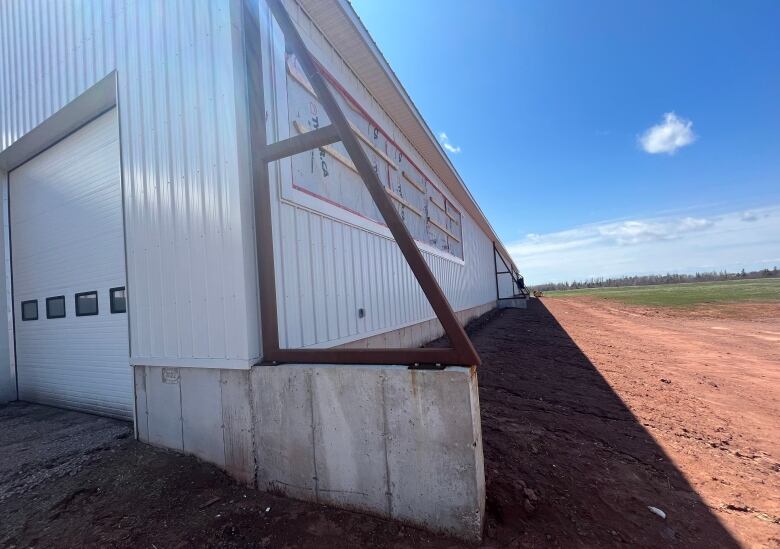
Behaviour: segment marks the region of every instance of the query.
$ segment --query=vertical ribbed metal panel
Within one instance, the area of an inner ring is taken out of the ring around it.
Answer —
[[[249,184],[240,158],[236,114],[236,66],[244,70],[236,53],[229,1],[62,0],[8,0],[0,3],[0,150],[7,147],[111,71],[117,70],[126,232],[132,363],[159,363],[211,359],[202,365],[240,365],[258,356],[255,280],[245,261],[253,261],[252,224],[241,201]]]
[[[111,71],[117,71],[125,210],[132,363],[227,365],[249,361],[259,354],[254,269],[254,245],[245,133],[237,125],[236,113],[246,107],[235,100],[240,64],[228,2],[101,0],[10,0],[0,3],[0,150],[7,147]],[[289,347],[341,342],[433,317],[431,310],[396,245],[386,237],[314,211],[277,200],[274,216],[281,343]],[[463,216],[464,263],[426,252],[431,267],[457,311],[483,304],[494,298],[491,242],[469,217]],[[392,125],[376,103],[359,89],[359,83],[334,53],[321,57],[387,128]],[[268,108],[286,120],[282,102]],[[411,150],[398,129],[394,139]],[[320,36],[317,47],[328,46]]]
[[[324,343],[346,341],[434,318],[433,312],[395,242],[381,235],[286,202],[280,202],[280,282],[284,289],[280,302],[284,322],[280,324],[281,345],[292,348]],[[492,259],[492,243],[468,216],[464,216],[465,264],[427,251],[424,255],[455,311],[469,309],[495,300],[495,282]],[[358,314],[359,309],[365,310],[362,319]]]
[[[282,195],[275,194],[277,278],[280,326],[280,345],[291,348],[343,343],[434,318],[434,313],[395,242],[380,230],[372,230],[356,225],[347,213],[341,215],[330,208],[299,204],[282,190]],[[496,299],[492,242],[465,212],[462,217],[464,261],[442,253],[422,251],[455,311],[483,305]],[[432,171],[319,32],[293,2],[286,2],[315,56],[361,104],[426,171],[432,181]],[[268,73],[265,78],[267,110],[273,114],[268,121],[269,140],[289,137],[284,50],[282,37],[270,21],[267,11],[261,8],[264,51]],[[272,177],[281,189],[290,189],[291,176],[288,160],[272,165]],[[446,197],[463,211],[450,194]]]

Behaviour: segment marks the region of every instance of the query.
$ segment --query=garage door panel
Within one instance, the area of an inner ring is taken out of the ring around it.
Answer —
[[[10,173],[10,213],[16,337],[17,371],[21,399],[125,418],[132,418],[132,373],[129,362],[127,313],[110,313],[109,288],[125,287],[124,239],[119,161],[119,147],[115,110],[105,114],[17,169]],[[98,315],[76,317],[75,293],[98,291]],[[46,319],[46,297],[65,295],[66,317]],[[38,300],[38,320],[21,321],[21,301]]]
[[[28,164],[35,163],[35,171],[27,170],[25,176],[26,186],[24,194],[13,197],[20,207],[21,221],[30,218],[37,219],[48,214],[59,212],[62,206],[76,207],[78,209],[90,209],[92,201],[107,196],[113,196],[114,192],[113,185],[118,166],[109,166],[105,161],[115,156],[118,149],[118,139],[115,126],[109,119],[100,118],[33,159]],[[90,132],[93,138],[85,139],[85,132]],[[97,141],[98,149],[92,150]],[[57,181],[57,185],[52,185],[51,181]],[[51,152],[56,150],[56,156]],[[64,162],[64,158],[71,159]]]

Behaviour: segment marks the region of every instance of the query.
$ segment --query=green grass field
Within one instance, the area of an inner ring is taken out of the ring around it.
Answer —
[[[544,292],[545,297],[586,296],[617,300],[626,304],[661,307],[685,307],[708,303],[742,302],[746,301],[763,302],[780,302],[780,277],[771,279],[739,280],[716,282],[686,283],[648,286],[588,289]]]

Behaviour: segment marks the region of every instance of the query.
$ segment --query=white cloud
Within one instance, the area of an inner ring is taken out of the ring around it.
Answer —
[[[651,154],[665,153],[673,154],[680,148],[688,145],[694,142],[696,137],[692,129],[693,121],[678,117],[674,112],[664,114],[664,122],[653,126],[644,132],[639,138],[639,142],[644,151]]]
[[[452,144],[451,143],[446,133],[441,131],[438,136],[440,142],[444,149],[445,149],[451,153],[456,154],[461,152],[461,148]]]
[[[598,232],[603,236],[612,239],[616,244],[627,245],[660,240],[669,240],[677,238],[688,232],[703,229],[712,225],[711,220],[701,218],[685,217],[685,218],[661,220],[631,220],[618,223],[608,224],[598,227]]]
[[[751,222],[759,220],[758,219],[758,215],[753,211],[748,210],[743,212],[742,211],[741,218],[742,220],[747,222]]]
[[[670,216],[605,222],[581,226],[548,234],[531,234],[507,247],[529,284],[589,278],[595,276],[619,276],[637,274],[715,270],[755,269],[780,264],[780,204],[769,207],[710,216]]]

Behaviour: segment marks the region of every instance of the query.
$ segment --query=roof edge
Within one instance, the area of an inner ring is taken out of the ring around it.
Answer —
[[[402,99],[405,106],[437,152],[440,158],[447,167],[449,178],[442,177],[442,183],[457,197],[462,200],[466,199],[467,203],[463,204],[477,223],[494,242],[496,247],[515,269],[518,269],[511,256],[457,170],[398,78],[360,18],[348,0],[330,0],[345,16],[352,26],[352,30],[364,45],[368,49],[388,80]],[[447,179],[456,181],[459,189],[452,189]],[[356,76],[364,83],[364,79],[359,71],[351,67]],[[317,19],[302,5],[315,23]],[[386,110],[387,114],[395,120],[394,115]]]

